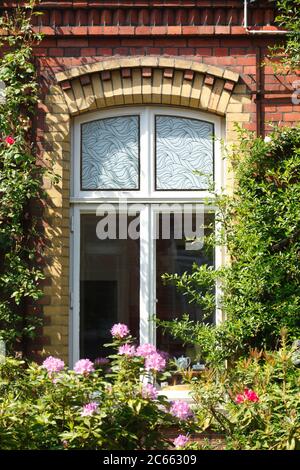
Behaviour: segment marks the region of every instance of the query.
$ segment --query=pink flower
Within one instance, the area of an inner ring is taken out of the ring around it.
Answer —
[[[188,403],[178,400],[173,402],[170,409],[170,412],[173,416],[178,418],[182,420],[186,420],[187,419],[193,415],[192,411]]]
[[[168,362],[170,358],[170,354],[169,353],[165,351],[157,350],[158,353]]]
[[[155,346],[149,343],[146,343],[139,346],[138,347],[136,353],[137,356],[145,357],[145,358],[154,353],[156,353],[156,349]]]
[[[4,139],[5,143],[7,143],[9,145],[13,145],[15,143],[15,139],[11,136],[10,135],[8,136]]]
[[[88,359],[82,359],[78,361],[77,361],[74,367],[74,371],[78,374],[87,375],[95,370],[94,367],[93,363]]]
[[[95,402],[91,402],[83,406],[83,408],[81,414],[82,417],[87,416],[91,416],[97,412],[98,410],[98,404]]]
[[[245,398],[243,394],[237,394],[235,398],[236,403],[243,403],[245,400]]]
[[[259,400],[259,398],[257,394],[253,390],[245,388],[244,393],[242,394],[237,394],[235,398],[235,402],[239,404],[247,401],[250,402],[258,402]]]
[[[64,361],[61,360],[61,359],[53,357],[54,356],[49,356],[49,357],[45,359],[42,365],[43,368],[47,369],[49,376],[53,374],[61,371],[64,369],[65,365]]]
[[[244,391],[244,395],[248,401],[254,402],[258,402],[259,401],[259,397],[258,396],[253,390],[249,389],[246,388]]]
[[[145,369],[149,371],[152,370],[152,371],[156,371],[158,372],[163,371],[166,366],[166,360],[158,353],[156,352],[146,357],[145,364]]]
[[[176,448],[182,448],[188,443],[189,439],[189,437],[181,434],[179,436],[173,440],[173,443]]]
[[[149,383],[145,385],[144,385],[142,389],[142,397],[145,399],[149,398],[150,399],[154,400],[157,398],[158,394],[156,387]]]
[[[135,346],[129,344],[125,344],[121,346],[120,346],[118,350],[118,354],[120,355],[124,355],[132,357],[135,355],[136,351]]]
[[[110,331],[113,337],[120,339],[124,338],[128,336],[130,332],[126,324],[119,323],[114,325],[113,326]]]

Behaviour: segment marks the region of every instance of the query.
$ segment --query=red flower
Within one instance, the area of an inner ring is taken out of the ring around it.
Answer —
[[[245,398],[243,394],[237,394],[235,398],[235,402],[239,404],[239,403],[243,403],[245,400]]]
[[[258,396],[253,390],[249,389],[245,389],[244,391],[244,395],[248,401],[254,402],[258,402],[259,401],[259,397]]]
[[[253,390],[245,388],[243,394],[237,394],[235,398],[235,402],[239,404],[244,402],[247,401],[254,402],[258,402],[259,400],[259,398],[257,394]]]
[[[15,143],[15,139],[11,136],[7,136],[4,140],[6,144],[7,143],[9,145],[13,145]]]

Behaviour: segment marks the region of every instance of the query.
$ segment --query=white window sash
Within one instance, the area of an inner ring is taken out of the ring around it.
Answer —
[[[220,117],[204,113],[177,108],[155,107],[129,107],[125,108],[86,114],[75,119],[72,134],[72,153],[73,157],[71,195],[71,215],[73,222],[73,228],[71,232],[70,255],[70,305],[69,348],[70,364],[73,365],[80,357],[79,347],[80,343],[80,214],[92,213],[96,214],[97,204],[106,203],[118,204],[120,199],[126,198],[128,205],[132,203],[142,203],[146,205],[140,212],[140,343],[150,342],[156,344],[155,326],[151,316],[156,314],[156,257],[155,250],[156,216],[154,204],[167,203],[173,204],[196,203],[205,203],[208,199],[212,200],[214,195],[206,191],[154,191],[155,183],[155,174],[154,147],[155,143],[154,128],[154,120],[155,114],[164,114],[205,120],[214,124],[215,128],[215,137],[222,137],[222,122]],[[140,184],[140,191],[80,191],[80,127],[81,123],[106,117],[120,116],[133,114],[140,114],[140,167],[141,173]],[[214,170],[216,191],[220,192],[223,185],[225,169],[224,161],[221,157],[221,145],[220,140],[215,140],[214,144],[215,148]],[[223,250],[218,247],[215,251],[215,262],[216,268],[223,263],[224,257]],[[216,310],[216,323],[222,322],[222,313],[217,301]],[[218,298],[221,286],[217,284],[216,289]]]

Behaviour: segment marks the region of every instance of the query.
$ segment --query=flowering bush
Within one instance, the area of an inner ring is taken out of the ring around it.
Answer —
[[[180,449],[184,448],[189,441],[189,437],[184,435],[179,434],[178,437],[173,440],[173,443],[176,448]]]
[[[50,376],[55,373],[58,372],[62,371],[65,367],[65,362],[59,359],[54,357],[50,356],[43,362],[42,367],[43,367],[48,371],[48,375]]]
[[[119,323],[117,324],[116,324],[112,327],[111,332],[112,336],[116,338],[122,339],[128,336],[129,334],[129,330],[127,326],[127,325]]]
[[[27,366],[22,361],[8,358],[0,365],[0,449],[98,449],[115,450],[162,449],[174,445],[178,447],[183,446],[183,439],[173,444],[166,436],[165,428],[171,426],[179,427],[184,433],[190,430],[193,420],[189,405],[183,402],[170,404],[164,396],[160,395],[155,380],[164,380],[166,361],[153,347],[147,346],[148,356],[141,355],[141,350],[137,351],[126,325],[112,327],[113,342],[109,347],[113,346],[117,353],[107,358],[98,358],[94,364],[88,359],[81,359],[75,363],[74,370],[67,370],[62,360],[51,356],[46,359],[41,366],[34,364]],[[147,361],[152,358],[151,367],[146,367]]]
[[[300,369],[295,367],[292,362],[293,350],[288,350],[283,340],[283,346],[279,351],[270,353],[257,352],[257,350],[253,350],[250,357],[239,361],[235,366],[225,370],[216,369],[207,371],[195,386],[194,391],[199,429],[203,431],[209,427],[224,434],[227,449],[259,450],[285,450],[300,449]]]
[[[180,401],[174,401],[171,405],[170,412],[172,415],[181,420],[185,420],[191,417],[193,414],[190,407],[186,402]]]
[[[74,371],[78,374],[87,375],[93,372],[94,372],[94,364],[88,359],[82,359],[78,361],[77,361],[74,367]]]
[[[257,402],[259,401],[259,397],[257,395],[254,391],[250,389],[250,390],[246,388],[243,393],[244,394],[237,394],[236,398],[235,399],[236,403],[241,403],[249,401],[252,402]]]

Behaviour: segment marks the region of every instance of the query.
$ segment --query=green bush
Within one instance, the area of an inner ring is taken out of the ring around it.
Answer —
[[[277,0],[276,4],[278,15],[275,19],[277,25],[283,29],[288,31],[284,41],[281,41],[274,46],[270,46],[271,57],[275,59],[274,63],[275,71],[279,69],[279,71],[286,73],[290,71],[294,71],[299,70],[300,62],[300,0]],[[281,66],[283,66],[283,71]]]
[[[0,339],[4,340],[8,351],[21,350],[26,351],[25,342],[34,337],[37,327],[41,325],[41,319],[28,307],[42,296],[41,281],[45,277],[41,265],[45,241],[40,220],[32,214],[31,205],[43,204],[46,198],[41,179],[46,175],[55,182],[57,178],[52,175],[52,164],[46,162],[48,170],[37,161],[36,150],[32,131],[37,108],[39,89],[33,58],[33,48],[42,37],[32,29],[32,17],[39,13],[35,10],[37,0],[30,0],[27,6],[21,5],[8,12],[2,14],[0,18],[0,28],[6,32],[0,39],[1,54],[0,61],[0,80],[5,86],[5,98],[0,104],[0,285]]]
[[[235,366],[226,370],[214,369],[208,370],[194,386],[194,397],[197,404],[199,429],[203,431],[209,427],[214,429],[224,434],[226,449],[237,450],[300,450],[300,369],[294,366],[292,360],[293,350],[287,348],[284,342],[282,349],[276,352],[264,353],[253,350],[249,358],[239,360]]]
[[[241,355],[247,355],[251,348],[274,349],[278,347],[281,327],[287,328],[290,341],[300,336],[300,144],[300,128],[275,129],[267,141],[253,137],[252,133],[240,129],[239,143],[230,150],[228,158],[232,165],[235,176],[233,195],[216,195],[216,220],[221,223],[222,228],[217,235],[205,241],[209,244],[224,246],[229,261],[227,265],[215,270],[205,266],[194,266],[194,271],[183,276],[166,274],[164,278],[165,282],[173,283],[186,296],[201,307],[203,314],[203,321],[193,322],[186,316],[171,322],[162,322],[161,325],[184,342],[199,345],[205,360],[211,363],[221,362],[225,359],[233,361]],[[226,320],[218,326],[208,324],[206,318],[214,315],[215,303],[215,293],[213,287],[216,282],[223,288],[219,301]]]
[[[97,367],[87,359],[81,360],[76,363],[73,370],[67,370],[61,360],[51,357],[45,360],[42,367],[34,363],[27,367],[23,361],[8,358],[0,363],[0,449],[95,449],[116,450],[163,449],[172,445],[165,432],[166,428],[174,426],[185,431],[192,426],[193,416],[187,403],[169,403],[164,396],[157,395],[155,386],[156,380],[163,379],[166,373],[162,371],[166,360],[158,353],[150,356],[158,361],[148,367],[147,357],[141,357],[132,345],[132,338],[127,335],[122,338],[115,337],[112,346],[118,348],[118,353],[110,357],[108,366],[104,360],[96,360]],[[141,381],[141,377],[148,379],[148,385]]]

